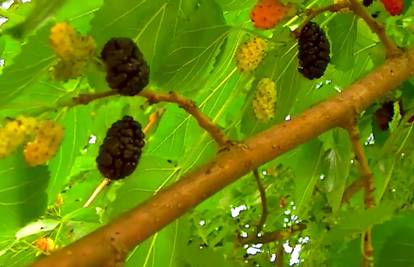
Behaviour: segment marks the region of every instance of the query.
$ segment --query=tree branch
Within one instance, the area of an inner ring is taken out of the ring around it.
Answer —
[[[256,181],[257,185],[260,195],[261,202],[262,208],[262,213],[259,221],[256,228],[256,232],[259,233],[261,232],[263,228],[267,218],[268,214],[267,201],[266,196],[266,192],[262,182],[257,168],[253,171],[253,175]]]
[[[198,109],[194,102],[179,95],[173,92],[166,93],[153,91],[149,90],[144,90],[138,95],[148,99],[149,103],[168,102],[177,104],[191,115],[196,119],[201,128],[207,131],[220,147],[224,147],[229,145],[229,141],[221,130],[204,114]]]
[[[354,0],[349,0],[351,7],[355,14],[362,18],[367,24],[374,33],[376,33],[379,38],[384,45],[386,49],[386,54],[387,58],[401,54],[402,50],[397,47],[393,40],[386,35],[384,26],[381,24],[370,15],[365,7],[361,5],[360,1]]]
[[[162,102],[174,103],[178,105],[182,108],[188,113],[194,117],[198,123],[200,127],[207,131],[220,147],[224,147],[229,146],[230,142],[222,131],[204,114],[198,109],[194,102],[188,99],[173,92],[166,93],[154,91],[149,89],[145,89],[136,96],[146,97],[148,101],[151,104]],[[73,98],[73,102],[72,102],[64,106],[73,106],[81,104],[87,104],[95,100],[119,94],[117,91],[112,90],[101,93],[93,94],[82,94],[78,96]]]
[[[375,183],[373,175],[368,163],[368,161],[362,146],[360,134],[355,117],[354,116],[346,127],[350,136],[354,151],[356,157],[359,163],[360,172],[362,177],[360,179],[365,189],[364,200],[366,208],[371,208],[375,206],[375,201],[373,193],[374,193],[375,187],[374,183]],[[361,235],[363,245],[362,247],[363,263],[362,265],[367,267],[370,266],[373,261],[373,253],[372,236],[371,227]]]
[[[375,202],[373,194],[375,190],[375,183],[373,175],[368,163],[365,153],[362,146],[360,142],[360,135],[358,127],[353,119],[352,121],[346,128],[350,136],[354,152],[359,164],[359,168],[361,173],[361,179],[365,189],[365,195],[364,199],[366,208],[371,208],[375,206]]]
[[[272,232],[265,233],[262,235],[258,236],[254,236],[238,240],[240,245],[251,244],[264,244],[278,241],[285,240],[289,238],[296,233],[302,231],[306,228],[306,224],[300,223],[299,224],[293,225],[291,227],[276,231]]]
[[[178,181],[107,225],[84,237],[70,245],[33,264],[32,267],[76,267],[108,266],[116,260],[122,251],[131,249],[206,199],[236,180],[267,162],[328,130],[343,124],[355,110],[362,111],[370,105],[413,75],[414,55],[414,48],[401,55],[387,59],[385,63],[369,74],[353,84],[341,93],[315,106],[289,121],[274,126],[249,138],[242,145],[232,146],[198,168],[185,175]]]

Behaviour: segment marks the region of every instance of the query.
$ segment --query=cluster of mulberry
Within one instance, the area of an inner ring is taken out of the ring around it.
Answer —
[[[385,9],[389,12],[389,14],[393,16],[400,15],[401,15],[404,9],[404,0],[381,0],[383,4]]]
[[[6,122],[3,128],[0,128],[0,159],[12,153],[21,145],[31,138],[36,130],[38,129],[38,123],[36,119],[29,117],[19,116],[14,120],[10,120]]]
[[[111,180],[116,180],[121,179],[131,174],[136,168],[144,146],[145,144],[145,136],[141,129],[141,125],[130,116],[125,116],[120,120],[116,121],[108,130],[105,138],[99,150],[99,153],[96,159],[98,169],[103,176]]]
[[[256,6],[253,9],[250,15],[250,17],[255,27],[261,29],[269,29],[274,27],[282,20],[289,15],[292,9],[292,6],[284,5],[277,0],[260,0]]]
[[[91,36],[82,36],[66,22],[62,22],[54,25],[51,29],[49,39],[51,46],[59,60],[54,69],[54,75],[56,80],[64,80],[77,77],[77,76],[81,75],[87,63],[94,55],[96,47],[94,40]]]
[[[24,157],[27,163],[31,166],[36,166],[44,164],[54,156],[58,149],[60,145],[63,138],[64,132],[63,128],[59,125],[52,121],[46,120],[48,121],[42,121],[39,123],[39,127],[35,137],[33,141],[27,143],[24,149]]]
[[[24,151],[23,151],[26,162],[31,166],[35,166],[43,164],[53,157],[59,146],[63,137],[63,128],[54,122],[52,121],[40,121],[35,118],[22,116],[20,116],[13,120],[9,120],[0,131],[0,159],[12,153],[21,145],[25,144]]]
[[[328,40],[323,30],[319,26],[319,25],[313,22],[306,23],[301,30],[298,37],[299,53],[298,57],[299,59],[299,70],[306,78],[311,79],[320,78],[324,73],[330,60],[330,45]]]
[[[150,71],[142,53],[137,46],[134,41],[129,38],[111,38],[105,45],[101,52],[101,57],[106,66],[106,80],[110,88],[118,91],[122,95],[126,95],[130,96],[135,95],[142,91],[149,82],[149,75]]]
[[[274,117],[275,111],[275,105],[277,98],[277,93],[274,81],[269,78],[262,78],[258,83],[256,90],[255,96],[252,103],[254,112],[257,119],[262,122],[267,122]]]
[[[265,55],[266,51],[267,45],[266,41],[262,39],[257,37],[253,37],[252,39],[246,42],[239,47],[236,56],[236,60],[237,68],[243,73],[250,72],[256,69],[262,61]]]

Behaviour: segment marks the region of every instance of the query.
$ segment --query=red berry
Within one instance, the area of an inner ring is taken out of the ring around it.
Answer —
[[[404,8],[404,0],[381,0],[386,10],[393,16],[397,15],[401,15]]]
[[[286,6],[280,3],[279,0],[259,0],[258,4],[254,7],[250,15],[250,17],[256,28],[265,29],[269,29],[275,27],[277,24],[279,22],[287,16],[291,10],[291,6]]]

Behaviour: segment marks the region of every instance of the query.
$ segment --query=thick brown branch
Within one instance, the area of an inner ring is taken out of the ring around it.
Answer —
[[[175,103],[185,110],[196,119],[201,128],[207,131],[220,147],[224,147],[228,145],[229,141],[221,130],[204,114],[198,109],[194,102],[179,95],[173,92],[165,93],[161,92],[157,92],[149,90],[144,90],[138,95],[147,98],[150,103],[166,102]]]
[[[182,177],[179,181],[154,196],[109,224],[86,236],[74,243],[33,264],[32,267],[77,267],[107,266],[114,261],[114,256],[121,254],[114,247],[114,243],[123,249],[131,249],[194,207],[226,186],[272,159],[304,143],[326,131],[342,124],[354,110],[362,111],[370,105],[413,75],[414,55],[414,48],[409,51],[399,56],[388,59],[385,63],[372,72],[349,87],[340,94],[315,106],[289,121],[284,122],[258,134],[245,141],[243,145],[232,146],[229,150],[220,153],[210,161]]]
[[[240,245],[251,244],[262,244],[269,243],[277,241],[285,240],[289,238],[298,232],[302,231],[306,228],[306,224],[300,223],[299,223],[288,228],[277,231],[265,233],[262,235],[258,236],[254,236],[239,240]]]
[[[262,213],[259,221],[257,225],[256,232],[259,233],[261,232],[263,228],[267,218],[268,214],[267,201],[265,188],[264,187],[259,174],[258,169],[256,169],[253,171],[253,175],[256,181],[257,185],[260,195],[261,202],[262,208]]]
[[[386,54],[387,58],[401,54],[402,52],[396,45],[392,39],[388,37],[385,31],[385,27],[377,21],[370,15],[365,7],[361,5],[361,3],[357,0],[349,0],[351,7],[355,14],[362,18],[367,24],[374,33],[376,33],[379,38],[384,45],[386,49]]]

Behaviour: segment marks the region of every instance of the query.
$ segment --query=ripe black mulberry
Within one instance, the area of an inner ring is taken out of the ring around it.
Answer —
[[[128,38],[111,38],[105,45],[101,52],[101,57],[105,64],[107,73],[106,80],[111,88],[118,91],[122,95],[126,95],[130,96],[135,95],[142,91],[149,82],[149,75],[150,71],[142,53],[137,46],[134,41]]]
[[[142,130],[141,125],[130,116],[125,116],[120,120],[116,121],[108,130],[105,138],[99,150],[99,154],[96,160],[98,168],[102,175],[107,178],[113,180],[118,180],[130,175],[136,168],[144,146],[145,144],[145,136]]]
[[[330,60],[330,45],[328,40],[323,30],[319,26],[319,25],[313,22],[308,22],[302,29],[298,36],[299,52],[298,59],[299,57],[299,70],[306,78],[311,79],[320,78],[324,73]]]
[[[371,5],[373,2],[373,0],[363,0],[363,5],[367,7]]]

